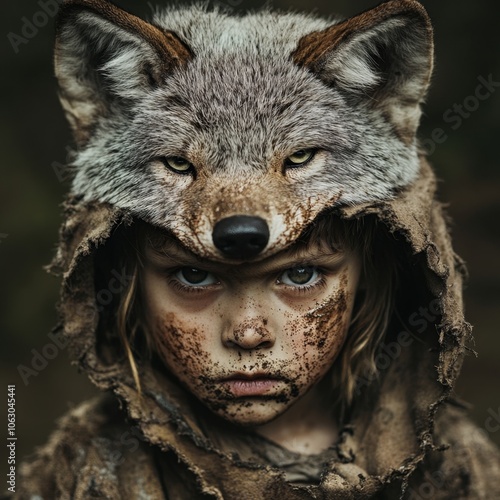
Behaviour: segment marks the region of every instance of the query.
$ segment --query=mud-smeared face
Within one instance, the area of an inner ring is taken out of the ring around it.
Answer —
[[[349,324],[359,275],[359,258],[351,252],[331,251],[319,247],[293,248],[257,263],[234,266],[202,260],[171,241],[160,251],[147,247],[142,287],[146,318],[155,348],[167,366],[192,393],[217,415],[236,424],[248,426],[262,425],[280,416],[317,383],[331,367],[343,344]]]

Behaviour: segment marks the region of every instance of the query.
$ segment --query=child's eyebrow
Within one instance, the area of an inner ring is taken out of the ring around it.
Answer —
[[[345,259],[345,252],[339,250],[315,247],[295,246],[261,261],[232,264],[206,260],[186,249],[175,241],[169,239],[162,243],[161,247],[150,245],[149,249],[153,252],[153,259],[162,262],[166,260],[173,264],[180,266],[190,266],[217,274],[232,274],[258,276],[287,269],[293,266],[323,264],[327,261],[328,265],[340,264]]]
[[[171,261],[186,265],[198,265],[202,266],[210,265],[210,261],[206,261],[201,257],[187,250],[174,240],[170,239],[166,239],[161,245],[155,245],[150,243],[146,248],[152,252],[154,258]]]
[[[326,266],[335,266],[340,264],[345,261],[346,253],[336,250],[327,251],[318,249],[312,249],[302,247],[270,257],[269,261],[265,260],[256,264],[252,272],[253,275],[263,275],[274,272],[284,271],[290,267],[301,266]]]

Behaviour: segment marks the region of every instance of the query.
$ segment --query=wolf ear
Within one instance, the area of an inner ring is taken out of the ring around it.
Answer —
[[[55,71],[59,84],[61,101],[78,143],[86,142],[99,116],[106,114],[114,106],[126,106],[140,95],[160,84],[165,75],[174,68],[185,64],[193,56],[190,50],[173,32],[165,31],[126,12],[105,0],[70,0],[64,2],[58,15],[55,55]]]
[[[292,56],[297,64],[308,68],[328,84],[335,85],[350,96],[367,99],[375,106],[381,108],[387,118],[392,123],[400,137],[407,142],[411,142],[417,130],[421,114],[420,104],[425,96],[431,76],[433,63],[433,32],[429,17],[421,4],[415,0],[390,0],[370,10],[320,31],[311,33],[302,38]]]

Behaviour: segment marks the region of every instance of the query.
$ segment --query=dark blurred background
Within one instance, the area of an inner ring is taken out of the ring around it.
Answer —
[[[2,95],[0,130],[2,153],[0,244],[1,313],[0,318],[3,346],[0,350],[3,399],[0,398],[1,415],[6,412],[7,384],[17,384],[17,450],[19,459],[45,442],[58,416],[94,392],[89,382],[70,365],[66,352],[57,353],[45,368],[38,360],[37,375],[25,373],[27,386],[19,373],[19,364],[31,369],[34,349],[40,352],[49,341],[48,335],[56,320],[55,307],[60,283],[41,268],[51,260],[57,242],[61,200],[69,185],[60,172],[71,140],[57,97],[52,62],[54,21],[51,15],[43,15],[42,4],[55,4],[55,0],[24,1],[4,2],[1,15]],[[465,294],[467,319],[473,324],[478,357],[468,356],[456,393],[472,404],[472,417],[483,430],[489,416],[500,413],[500,329],[500,161],[498,155],[500,136],[500,85],[492,90],[490,97],[482,101],[472,99],[481,78],[500,82],[499,36],[500,3],[492,0],[422,0],[435,25],[436,45],[436,69],[420,133],[441,180],[440,197],[449,204],[456,252],[468,263],[470,278]],[[270,0],[274,8],[313,11],[329,16],[335,13],[351,15],[376,4],[376,0]],[[260,0],[222,0],[237,12],[262,6]],[[119,0],[119,5],[138,14],[149,14],[149,2]],[[21,40],[25,19],[39,25]],[[500,431],[489,431],[490,438],[500,444]],[[460,115],[454,104],[467,106],[460,118],[449,119]],[[0,458],[2,476],[7,459]]]

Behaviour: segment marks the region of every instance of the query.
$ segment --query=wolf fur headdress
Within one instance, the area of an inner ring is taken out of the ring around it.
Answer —
[[[424,8],[415,0],[393,0],[345,21],[330,22],[300,14],[278,14],[265,11],[237,18],[199,6],[159,13],[150,24],[102,0],[74,0],[63,3],[56,48],[56,72],[60,85],[60,95],[78,145],[72,192],[87,201],[98,200],[126,210],[140,218],[172,232],[184,245],[199,255],[212,259],[264,258],[291,243],[318,214],[329,207],[387,200],[417,177],[419,166],[416,132],[432,69],[432,28]],[[309,153],[309,160],[296,165],[285,160],[298,151]]]

